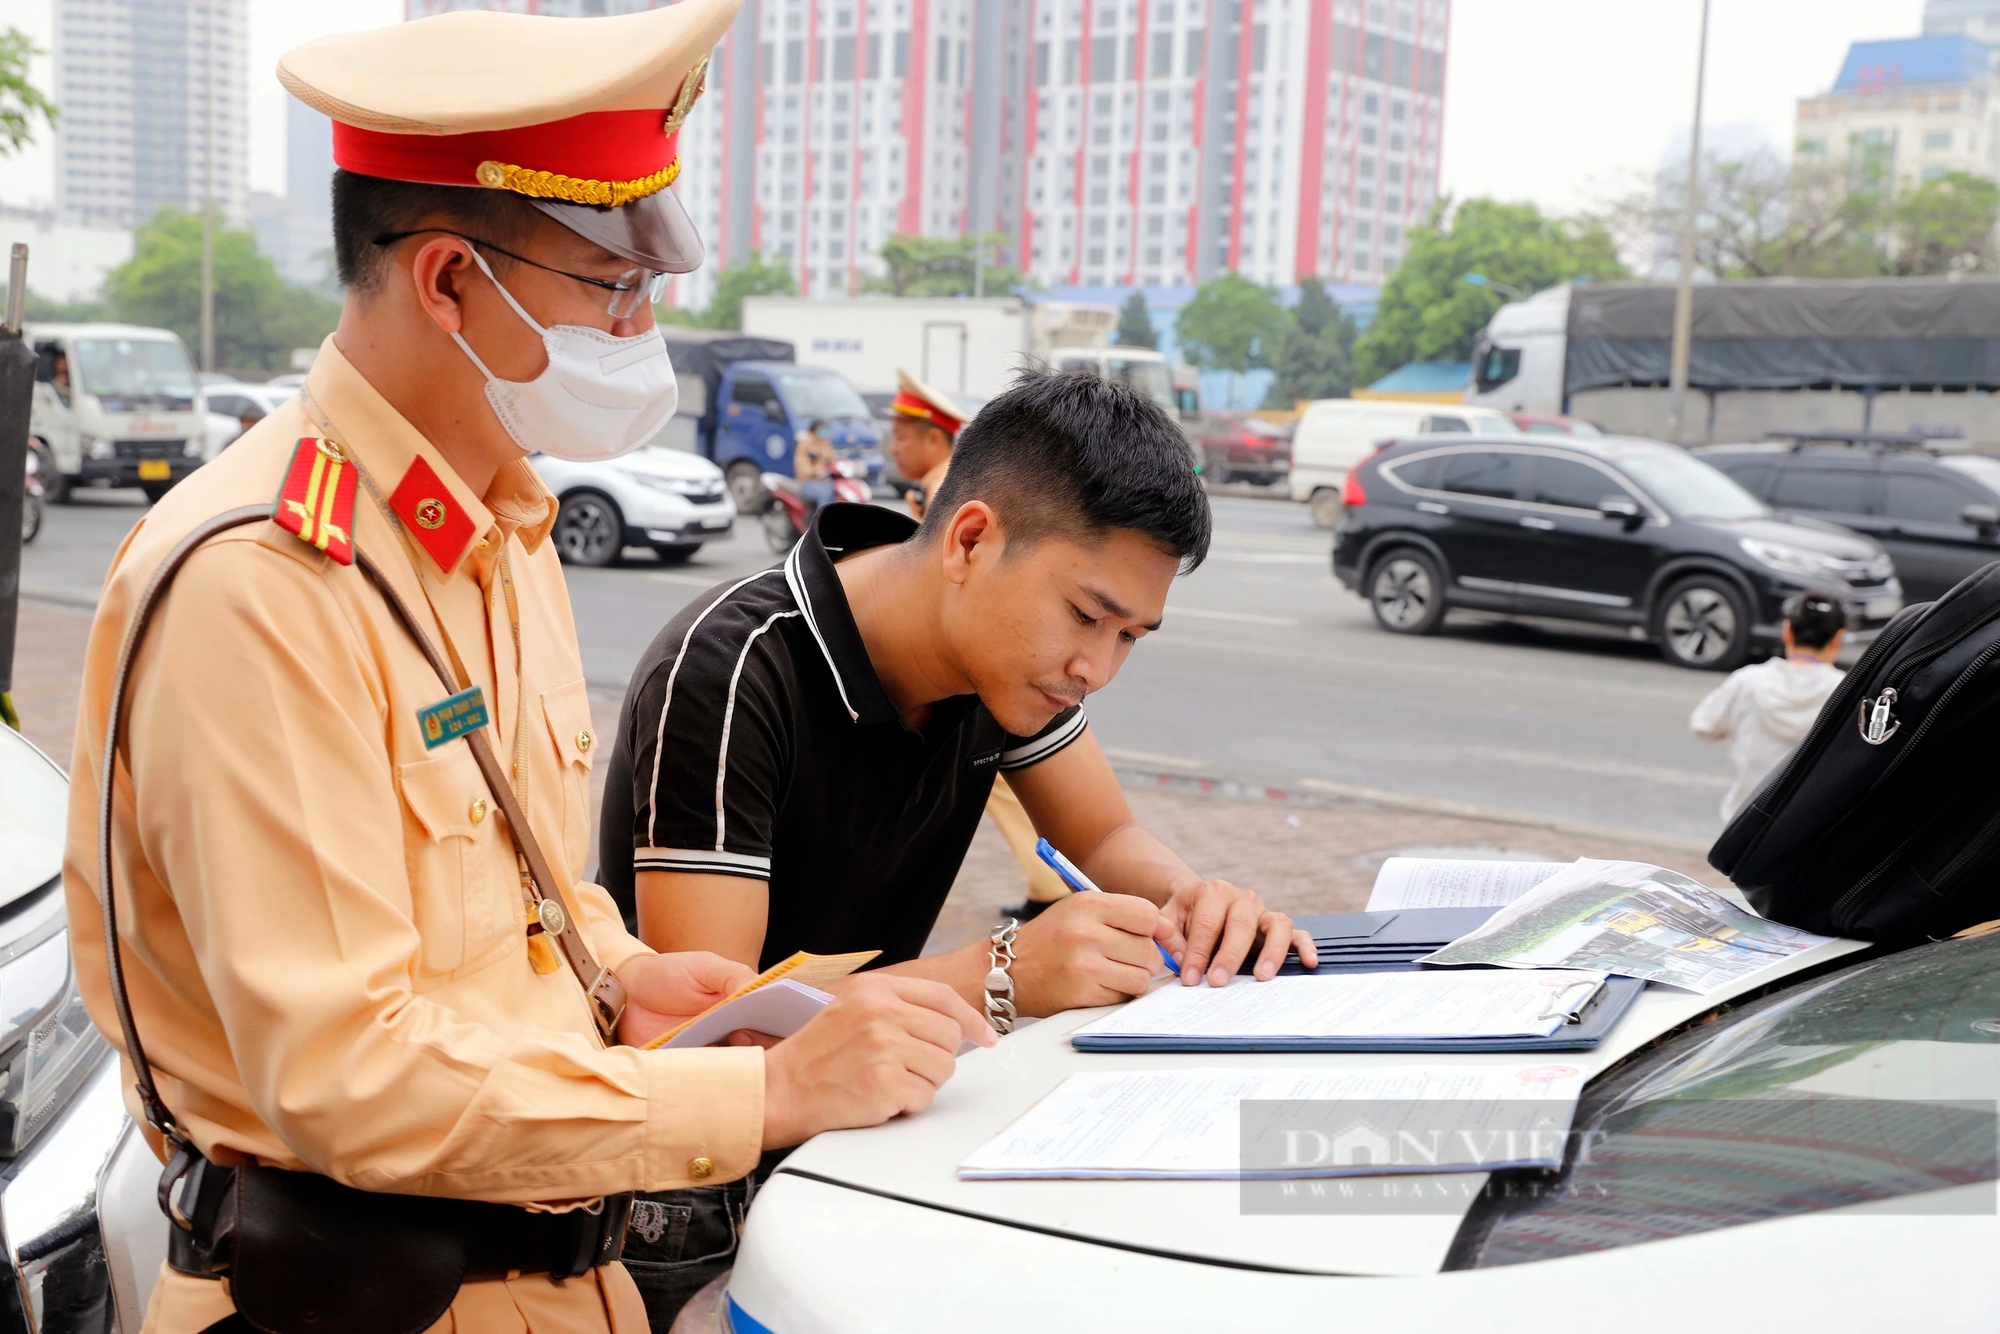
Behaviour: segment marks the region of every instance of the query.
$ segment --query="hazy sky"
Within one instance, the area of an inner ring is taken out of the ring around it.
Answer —
[[[1556,211],[1573,211],[1653,170],[1675,134],[1690,122],[1700,0],[1454,0],[1446,95],[1443,188],[1462,197],[1486,194],[1530,200]],[[1830,86],[1850,40],[1914,34],[1920,27],[1921,0],[1717,0],[1712,18],[1705,124],[1756,125],[1781,149],[1791,143],[1794,100]],[[403,0],[251,0],[252,188],[283,189],[283,96],[270,72],[283,49],[316,35],[399,21]],[[45,143],[10,161],[0,159],[0,201],[19,203],[52,199],[52,156]],[[0,0],[0,24],[25,28],[45,50],[52,43],[51,0]],[[48,87],[48,60],[38,62],[38,82]]]

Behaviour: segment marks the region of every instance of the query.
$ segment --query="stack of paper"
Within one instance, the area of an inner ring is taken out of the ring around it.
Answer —
[[[960,1178],[1161,1178],[1280,1179],[1558,1167],[1583,1076],[1576,1065],[1544,1064],[1521,1067],[1414,1065],[1343,1071],[1194,1070],[1142,1073],[1091,1072],[1071,1075],[1041,1102],[958,1165]]]
[[[1222,1051],[1238,1050],[1349,1051],[1523,1050],[1593,1046],[1641,989],[1629,983],[1609,988],[1603,972],[1544,970],[1533,972],[1368,972],[1321,978],[1302,976],[1216,988],[1167,985],[1075,1031],[1070,1038],[1077,1050]]]
[[[1562,869],[1568,864],[1524,861],[1390,857],[1380,867],[1367,906],[1368,910],[1497,908],[1503,906]]]

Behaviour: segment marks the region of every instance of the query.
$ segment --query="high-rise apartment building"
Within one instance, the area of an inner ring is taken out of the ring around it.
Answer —
[[[1994,47],[1955,33],[1853,43],[1829,92],[1797,103],[1795,162],[1804,169],[1820,168],[1829,186],[1841,190],[1892,190],[1958,171],[2000,180],[2000,83]]]
[[[244,225],[248,194],[247,0],[54,0],[54,98],[63,111],[56,128],[57,209],[64,222],[129,228],[142,224],[163,208],[197,211],[210,199],[231,225]]]
[[[892,234],[1002,236],[991,257],[1046,284],[1187,284],[1233,270],[1264,284],[1287,284],[1305,276],[1374,284],[1401,258],[1405,231],[1436,199],[1450,0],[749,0],[711,66],[707,93],[682,130],[683,183],[676,188],[709,244],[711,263],[676,284],[674,299],[687,306],[706,302],[718,269],[753,252],[787,263],[805,295],[849,294],[884,273],[879,251]],[[606,13],[649,7],[642,0],[409,0],[410,15],[474,6],[553,14]]]

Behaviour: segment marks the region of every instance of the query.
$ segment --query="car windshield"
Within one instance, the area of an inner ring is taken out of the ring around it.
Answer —
[[[1722,471],[1677,449],[1647,446],[1618,451],[1612,459],[1661,505],[1678,518],[1690,520],[1736,520],[1763,517],[1770,512],[1765,505]]]
[[[868,419],[868,407],[849,383],[836,375],[816,375],[801,373],[785,373],[778,376],[782,394],[795,416],[801,420]]]
[[[196,392],[195,371],[179,342],[160,338],[124,338],[88,337],[75,340],[80,389],[97,397],[105,410],[123,412],[143,409],[184,410],[192,408]]]
[[[1980,455],[1965,454],[1941,456],[1938,460],[1940,465],[1973,479],[1990,491],[2000,493],[2000,459]]]
[[[1898,1213],[1956,1212],[1972,1206],[1930,1194],[2000,1178],[1995,1097],[2000,1083],[2000,933],[1927,945],[1799,984],[1703,1024],[1621,1065],[1587,1087],[1574,1117],[1571,1149],[1559,1181],[1509,1182],[1527,1190],[1489,1190],[1467,1217],[1449,1268],[1492,1267],[1600,1250],[1859,1204],[1899,1200]]]
[[[1513,435],[1522,433],[1511,419],[1499,413],[1473,413],[1468,415],[1473,433],[1484,435]]]

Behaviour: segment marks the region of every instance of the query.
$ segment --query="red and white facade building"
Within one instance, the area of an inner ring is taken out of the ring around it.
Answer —
[[[678,304],[704,304],[719,269],[754,252],[789,264],[804,295],[836,298],[883,272],[878,251],[891,234],[1005,236],[992,258],[1049,285],[1185,285],[1231,271],[1273,286],[1316,275],[1331,282],[1377,284],[1401,257],[1406,229],[1424,218],[1437,194],[1450,0],[749,0],[712,65],[708,92],[682,130],[682,199],[710,242],[709,265],[675,284]],[[563,14],[627,12],[649,0],[490,0],[490,7]],[[408,0],[411,14],[476,4],[481,0]]]

